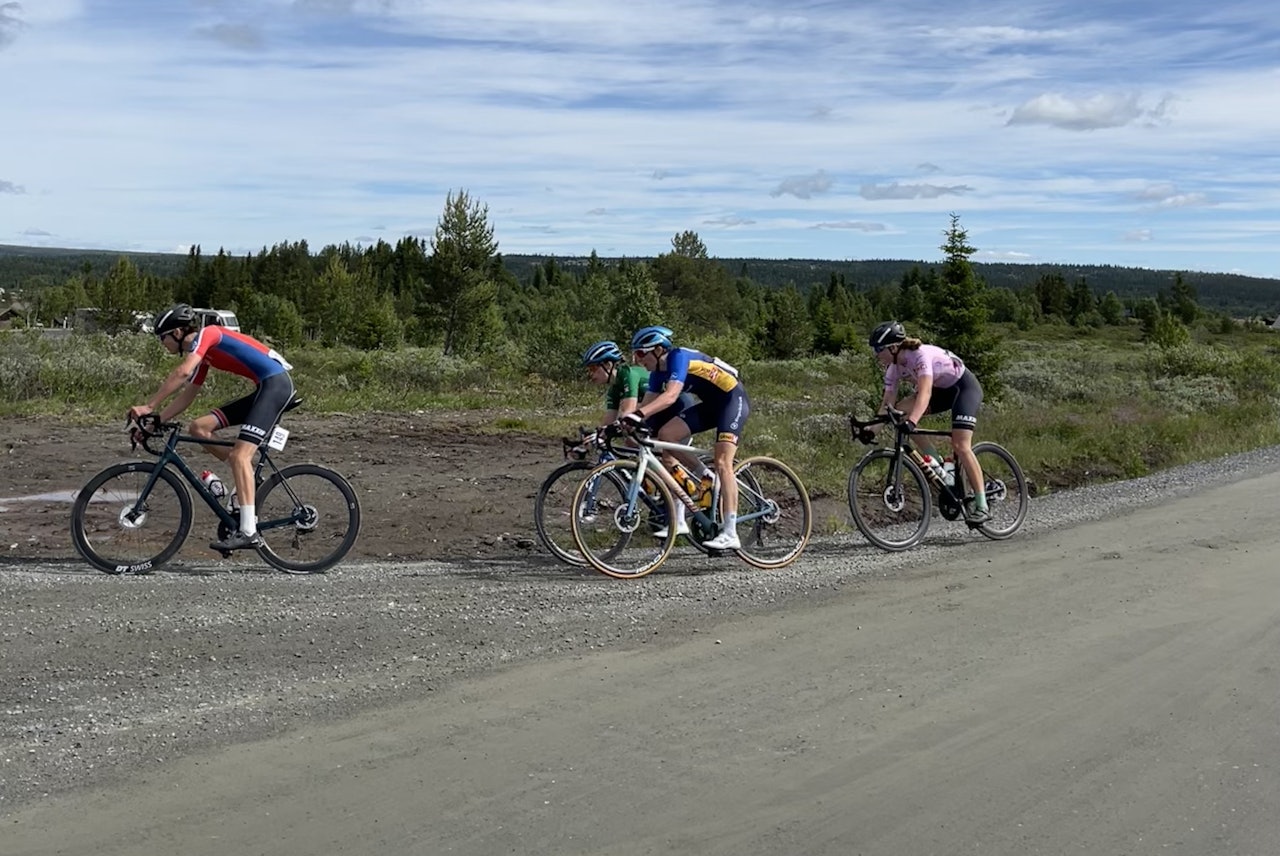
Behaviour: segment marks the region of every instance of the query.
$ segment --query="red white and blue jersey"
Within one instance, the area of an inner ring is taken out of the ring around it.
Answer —
[[[205,326],[198,334],[190,351],[202,356],[202,361],[188,381],[197,386],[202,385],[210,367],[245,377],[259,383],[266,378],[288,371],[293,367],[277,352],[250,336],[215,325]]]

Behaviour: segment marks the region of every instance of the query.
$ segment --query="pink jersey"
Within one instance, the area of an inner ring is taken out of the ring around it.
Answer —
[[[927,376],[933,378],[933,388],[947,388],[954,385],[966,370],[962,360],[947,350],[933,345],[923,344],[916,350],[900,349],[893,363],[888,366],[885,372],[885,390],[891,392],[896,392],[900,380],[906,379],[916,383],[922,377]]]

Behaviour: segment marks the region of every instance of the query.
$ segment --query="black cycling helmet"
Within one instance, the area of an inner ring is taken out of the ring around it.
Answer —
[[[156,335],[161,336],[176,329],[184,327],[192,327],[195,322],[195,315],[191,306],[184,303],[179,303],[159,314],[156,318],[154,325],[154,331]]]
[[[887,346],[903,342],[906,338],[905,330],[900,322],[890,321],[878,325],[871,333],[869,337],[869,344],[872,349],[877,351]]]

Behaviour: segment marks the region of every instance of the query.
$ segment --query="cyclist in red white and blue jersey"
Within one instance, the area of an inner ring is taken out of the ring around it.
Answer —
[[[154,412],[173,395],[172,400],[158,413],[161,421],[171,421],[188,408],[201,390],[210,367],[241,376],[255,383],[253,391],[193,420],[186,429],[193,436],[212,440],[215,431],[231,426],[240,426],[234,446],[204,446],[207,451],[230,465],[239,502],[240,529],[224,540],[211,543],[211,548],[224,551],[259,547],[262,542],[256,526],[255,488],[252,471],[252,456],[267,438],[295,394],[289,365],[279,353],[250,336],[214,325],[199,329],[191,306],[179,303],[157,316],[154,329],[168,353],[184,355],[182,361],[167,377],[146,404],[130,408],[126,416],[133,421]]]
[[[635,332],[630,343],[634,360],[649,371],[648,391],[640,407],[622,419],[638,424],[643,420],[656,430],[658,439],[671,442],[684,442],[690,435],[713,429],[717,432],[713,449],[715,473],[723,487],[720,494],[723,530],[704,545],[714,550],[733,550],[741,547],[736,530],[738,495],[733,469],[737,447],[750,411],[749,398],[734,366],[695,349],[674,346],[670,328],[650,325]],[[694,456],[680,457],[694,473],[701,475],[704,467]],[[677,507],[677,533],[688,532],[683,507]],[[698,400],[691,405],[680,399],[687,391]]]

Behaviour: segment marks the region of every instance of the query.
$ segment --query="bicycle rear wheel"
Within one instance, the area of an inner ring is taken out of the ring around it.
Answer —
[[[662,564],[672,550],[676,538],[675,527],[666,525],[673,511],[673,500],[665,483],[647,477],[632,502],[633,484],[639,469],[638,461],[616,460],[597,466],[579,485],[573,501],[573,508],[578,509],[590,502],[595,511],[593,515],[572,514],[570,518],[571,530],[579,552],[590,566],[607,575],[618,578],[634,578],[646,575]],[[665,526],[665,535],[661,537],[654,534]]]
[[[359,532],[361,515],[358,498],[345,478],[329,468],[312,464],[293,464],[274,473],[257,489],[256,510],[258,529],[265,543],[257,551],[267,563],[287,573],[306,574],[323,572],[343,558],[355,543]]]
[[[810,500],[806,490],[799,478],[790,468],[778,461],[767,457],[751,457],[739,463],[735,469],[738,489],[737,530],[741,546],[736,552],[742,560],[755,567],[767,569],[781,568],[796,560],[806,547],[811,533],[812,515]]]
[[[145,574],[171,559],[179,550],[189,533],[193,517],[191,498],[186,485],[169,468],[161,469],[154,485],[139,506],[138,500],[156,468],[156,462],[145,461],[115,464],[95,475],[76,496],[71,513],[71,536],[77,552],[96,569],[109,574]]]
[[[908,549],[922,540],[928,528],[932,512],[932,497],[928,481],[917,465],[904,455],[900,457],[888,449],[876,449],[867,453],[851,471],[848,486],[848,501],[856,526],[871,543],[887,551],[900,551]]]
[[[988,509],[991,513],[991,520],[976,528],[980,533],[993,540],[1003,540],[1013,535],[1021,526],[1025,519],[1029,504],[1029,492],[1025,477],[1020,467],[1010,452],[997,444],[989,442],[981,442],[972,447],[982,470]]]

